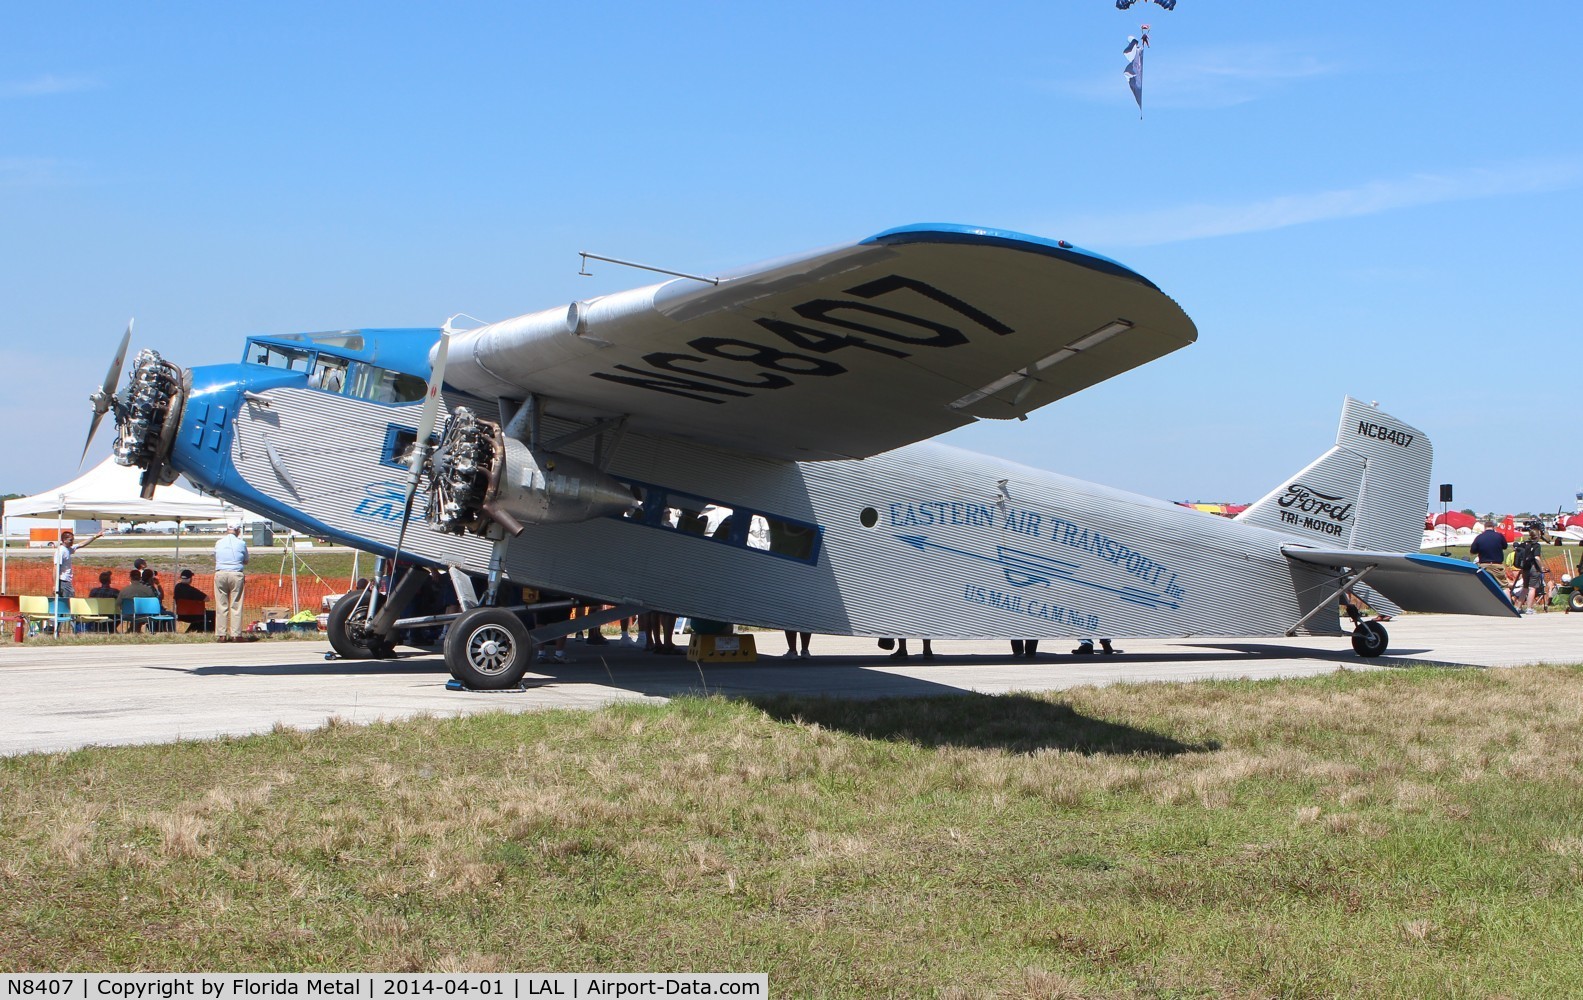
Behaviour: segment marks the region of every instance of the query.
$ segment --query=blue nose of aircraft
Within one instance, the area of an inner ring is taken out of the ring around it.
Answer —
[[[305,384],[305,375],[300,372],[274,370],[240,363],[196,367],[189,371],[189,389],[173,436],[167,461],[171,467],[205,490],[218,491],[235,482],[237,475],[231,459],[231,443],[238,409],[244,406],[265,404],[256,395],[268,388]]]

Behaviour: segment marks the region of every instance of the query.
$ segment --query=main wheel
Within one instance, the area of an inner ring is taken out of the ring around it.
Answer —
[[[339,656],[349,659],[374,659],[387,658],[393,650],[393,644],[369,629],[370,620],[368,609],[371,590],[365,589],[344,595],[333,607],[327,622],[328,637],[332,647]]]
[[[1360,622],[1352,634],[1352,644],[1356,653],[1360,656],[1369,658],[1378,657],[1386,651],[1388,644],[1388,634],[1385,628],[1377,621]]]
[[[1569,599],[1568,606],[1569,612],[1583,612],[1583,588],[1572,592]]]
[[[444,648],[445,661],[453,677],[469,687],[481,690],[500,690],[518,685],[529,664],[532,644],[525,626],[515,613],[492,607],[480,607],[467,612],[451,624]]]

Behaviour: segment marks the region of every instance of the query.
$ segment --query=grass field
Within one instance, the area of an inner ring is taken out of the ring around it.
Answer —
[[[1047,695],[854,702],[781,699],[752,704],[711,698],[642,706],[297,731],[224,741],[27,756],[0,760],[0,970],[619,970],[768,971],[774,996],[1108,997],[1571,996],[1583,994],[1583,725],[1583,668],[1342,672],[1313,680],[1120,686]]]

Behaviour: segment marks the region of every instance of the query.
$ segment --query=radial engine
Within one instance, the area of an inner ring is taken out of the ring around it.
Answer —
[[[640,503],[630,488],[588,463],[552,452],[535,453],[528,445],[504,434],[499,424],[479,417],[468,407],[454,408],[427,466],[429,493],[427,520],[443,533],[485,535],[493,522],[515,536],[529,524],[573,523],[626,512]]]
[[[143,349],[135,358],[127,388],[120,396],[103,402],[116,412],[117,434],[112,453],[118,465],[139,467],[147,470],[144,480],[144,496],[148,497],[154,486],[172,483],[178,474],[167,466],[187,389],[187,375],[180,367],[165,360],[153,349]]]

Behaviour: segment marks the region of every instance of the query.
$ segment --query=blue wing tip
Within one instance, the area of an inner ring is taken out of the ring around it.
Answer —
[[[920,223],[888,229],[861,242],[865,244],[899,245],[917,243],[964,243],[1000,247],[1052,256],[1077,264],[1138,281],[1155,288],[1154,284],[1130,268],[1111,258],[1080,248],[1065,240],[1053,239],[1007,230],[948,223]]]

